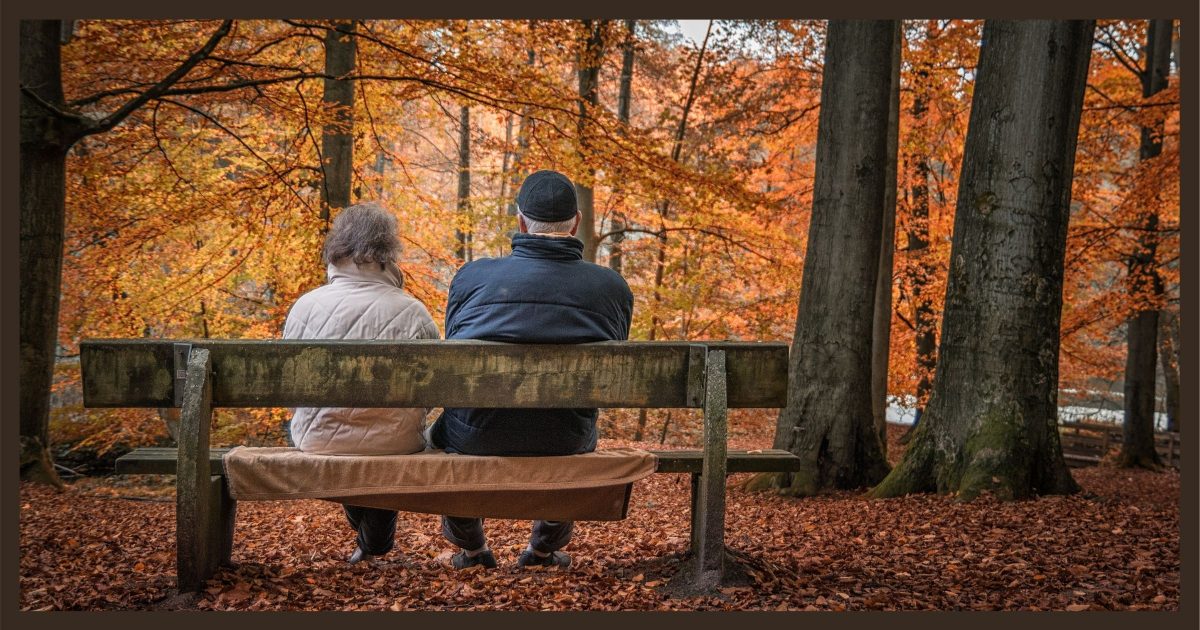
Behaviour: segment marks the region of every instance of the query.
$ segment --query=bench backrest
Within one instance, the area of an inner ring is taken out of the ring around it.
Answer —
[[[727,406],[731,408],[781,407],[786,404],[788,345],[780,343],[700,342],[609,342],[567,345],[510,344],[476,341],[157,340],[153,339],[86,340],[80,345],[85,407],[179,407],[175,394],[187,365],[176,356],[182,343],[210,351],[212,407],[366,406],[379,407],[434,406],[532,408],[579,407],[636,408],[679,408],[704,406],[706,353],[718,349],[725,353]]]

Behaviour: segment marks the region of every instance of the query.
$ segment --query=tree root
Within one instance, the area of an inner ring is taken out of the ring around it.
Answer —
[[[20,458],[20,480],[41,483],[53,486],[60,492],[65,490],[66,486],[56,472],[52,458],[47,448],[36,437],[22,436],[20,440],[21,451]]]

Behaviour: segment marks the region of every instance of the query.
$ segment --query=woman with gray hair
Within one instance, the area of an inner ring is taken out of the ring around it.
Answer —
[[[403,277],[396,263],[400,248],[396,217],[373,201],[348,207],[336,216],[326,239],[323,253],[328,283],[299,297],[288,314],[282,335],[286,339],[440,339],[438,328],[423,304],[403,290]],[[427,409],[387,408],[295,408],[290,424],[290,439],[300,451],[333,455],[383,455],[416,453],[426,448],[422,432]],[[397,511],[344,505],[346,516],[357,533],[357,548],[348,560],[352,564],[387,553],[393,547]]]

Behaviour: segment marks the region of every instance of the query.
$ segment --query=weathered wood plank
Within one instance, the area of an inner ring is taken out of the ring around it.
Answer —
[[[120,474],[161,474],[172,475],[177,473],[178,452],[176,448],[145,447],[136,449],[118,458],[115,463],[115,473]],[[209,462],[211,475],[223,475],[222,456],[231,449],[223,448],[219,449],[210,449]]]
[[[800,460],[793,454],[784,450],[771,449],[760,451],[730,450],[727,455],[727,473],[774,472],[793,472],[798,470]],[[177,448],[145,447],[136,449],[116,460],[116,473],[121,474],[176,474]],[[658,459],[657,473],[698,473],[702,470],[703,450],[670,450],[666,451],[651,451]],[[222,457],[230,449],[224,448],[210,449],[210,469],[212,475],[223,475]]]
[[[726,472],[730,474],[737,473],[764,472],[794,472],[799,470],[800,459],[789,451],[772,449],[756,452],[740,450],[727,452],[726,463]],[[659,458],[656,473],[697,473],[702,472],[704,452],[699,450],[690,450],[686,451],[651,451]]]
[[[570,345],[505,344],[475,341],[311,341],[289,340],[230,341],[192,340],[193,346],[211,351],[214,407],[375,406],[405,406],[678,408],[699,405],[694,387],[689,387],[690,348],[697,344],[669,342],[612,342]],[[173,403],[171,340],[85,340],[81,345],[84,402],[87,407],[170,407]],[[719,342],[709,346],[728,349],[729,407],[779,407],[786,403],[787,345]]]
[[[212,487],[214,478],[210,474],[210,460],[208,456],[209,432],[212,414],[211,400],[212,394],[211,365],[209,351],[194,347],[189,357],[179,432],[180,447],[178,454],[176,510],[177,564],[178,589],[183,592],[199,591],[215,566],[216,549],[211,546],[214,524]]]
[[[1065,463],[1070,467],[1077,467],[1092,466],[1098,464],[1101,459],[1099,456],[1091,456],[1069,453],[1064,453],[1063,455]]]
[[[788,364],[788,345],[780,343],[740,342],[701,342],[711,350],[724,350],[727,379],[727,408],[782,408],[787,404]]]
[[[84,340],[81,344],[82,389],[85,407],[174,407],[174,363],[172,343],[168,341],[148,340],[115,340],[111,342]]]

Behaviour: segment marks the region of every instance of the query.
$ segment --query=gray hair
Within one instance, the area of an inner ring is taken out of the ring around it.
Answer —
[[[528,233],[533,234],[562,233],[569,233],[575,224],[575,217],[564,221],[552,222],[545,222],[532,219],[523,214],[518,208],[518,215],[524,220]]]
[[[337,215],[327,236],[323,251],[323,259],[327,264],[347,258],[358,264],[374,262],[384,264],[395,261],[400,251],[400,242],[397,234],[398,224],[396,217],[376,202],[365,202],[345,208]]]

